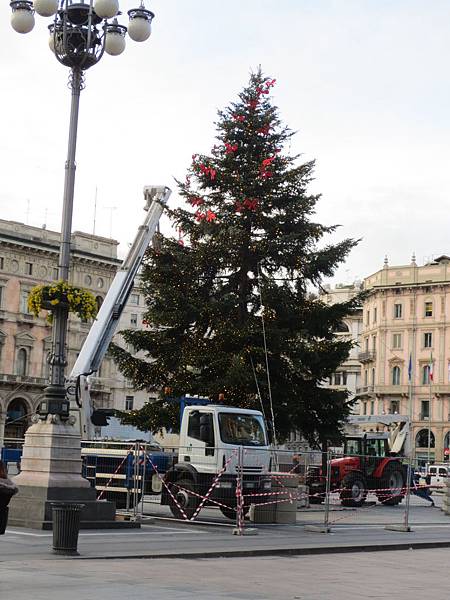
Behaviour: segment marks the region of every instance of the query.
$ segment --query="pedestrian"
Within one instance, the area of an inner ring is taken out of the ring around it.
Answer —
[[[430,506],[433,507],[436,505],[431,497],[431,494],[429,484],[425,485],[425,486],[420,484],[420,474],[418,473],[411,472],[411,493],[430,502]]]
[[[16,484],[8,478],[6,468],[3,462],[0,460],[0,535],[5,533],[8,517],[8,505],[13,495],[14,495],[18,492],[18,488]]]

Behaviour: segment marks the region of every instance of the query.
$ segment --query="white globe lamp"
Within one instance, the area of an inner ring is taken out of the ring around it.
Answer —
[[[100,18],[105,19],[113,18],[118,14],[119,10],[119,4],[118,0],[95,0],[94,7],[95,12]]]
[[[28,0],[15,0],[9,4],[13,11],[11,17],[11,25],[15,31],[22,34],[29,33],[34,27],[35,22],[33,9],[32,6],[32,2]]]
[[[107,26],[106,30],[105,49],[106,53],[112,56],[118,56],[124,51],[126,44],[125,40],[125,36],[127,28],[117,23],[117,19],[114,19],[113,24]]]
[[[142,4],[140,8],[128,11],[129,18],[128,33],[131,39],[137,42],[142,42],[147,40],[151,34],[151,23],[154,15],[150,10],[146,10]]]
[[[58,0],[34,0],[33,5],[35,10],[37,14],[44,17],[48,17],[54,15],[58,8]]]

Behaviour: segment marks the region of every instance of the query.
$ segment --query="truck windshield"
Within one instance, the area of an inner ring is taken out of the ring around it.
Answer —
[[[222,442],[235,445],[266,446],[266,438],[261,416],[248,414],[230,413],[219,413],[219,418],[220,434]]]

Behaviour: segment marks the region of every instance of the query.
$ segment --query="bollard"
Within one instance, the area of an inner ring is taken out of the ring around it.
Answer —
[[[53,537],[53,553],[60,555],[78,555],[77,547],[81,512],[85,505],[76,503],[62,503],[52,503]]]

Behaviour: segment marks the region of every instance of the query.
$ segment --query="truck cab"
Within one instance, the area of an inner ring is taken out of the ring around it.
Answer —
[[[207,405],[205,406],[186,406],[182,418],[178,461],[166,474],[161,503],[169,505],[174,515],[180,518],[192,517],[202,498],[213,504],[217,504],[226,516],[232,516],[236,506],[236,487],[238,476],[242,479],[244,494],[256,493],[270,490],[270,479],[268,475],[270,466],[270,454],[266,429],[262,413],[255,410],[242,409],[220,405]]]

